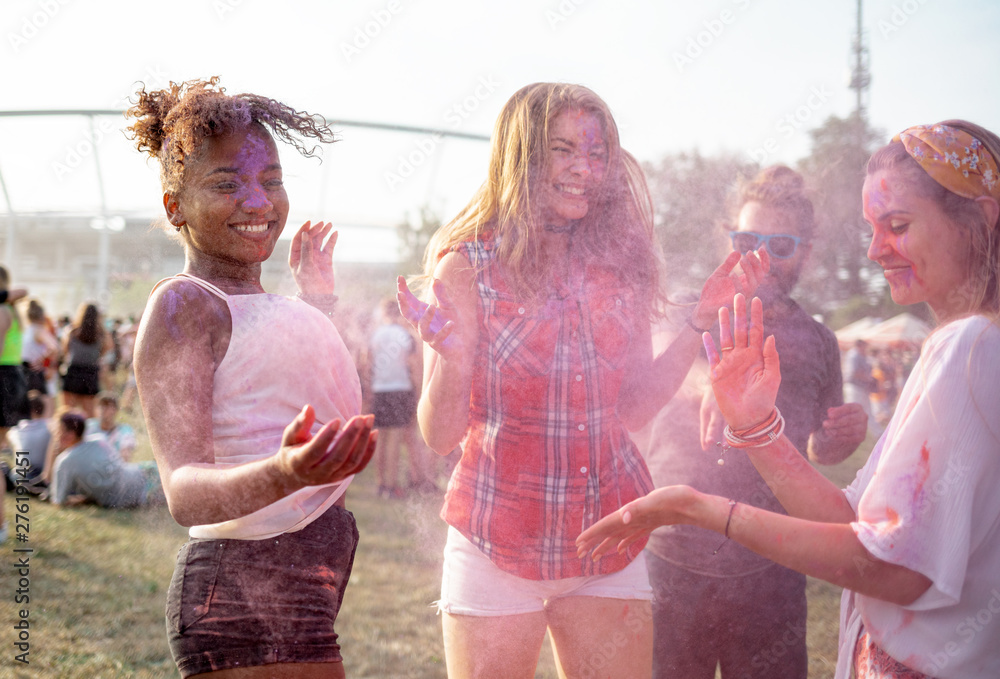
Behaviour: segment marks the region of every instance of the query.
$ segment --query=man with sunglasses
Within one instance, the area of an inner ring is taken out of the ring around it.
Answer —
[[[711,532],[691,526],[674,526],[655,530],[647,546],[647,562],[654,593],[654,677],[714,678],[718,664],[723,679],[807,679],[805,578]],[[768,249],[771,270],[756,291],[765,307],[764,332],[774,335],[781,360],[782,379],[777,404],[785,419],[787,436],[816,463],[835,464],[849,456],[865,438],[867,419],[857,404],[843,405],[839,350],[834,334],[804,311],[790,296],[809,255],[815,220],[801,177],[787,167],[770,167],[740,188],[739,209],[729,239],[735,251]],[[782,512],[780,504],[743,452],[735,449],[724,451],[715,444],[723,440],[723,421],[711,393],[703,363],[692,371],[679,393],[654,419],[646,459],[656,486],[683,484],[746,504]]]

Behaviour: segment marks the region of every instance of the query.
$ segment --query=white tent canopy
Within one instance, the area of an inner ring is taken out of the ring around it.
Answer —
[[[906,344],[919,346],[931,331],[932,327],[925,322],[909,313],[904,312],[894,317],[878,323],[867,317],[849,325],[836,332],[839,344],[843,347],[850,346],[858,339],[862,339],[874,346],[886,346],[898,344]]]
[[[835,333],[839,343],[843,346],[852,344],[858,339],[864,339],[865,333],[878,324],[878,319],[873,317],[866,316],[842,328]]]

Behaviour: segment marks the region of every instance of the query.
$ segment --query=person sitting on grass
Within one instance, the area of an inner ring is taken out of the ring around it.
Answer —
[[[87,419],[85,435],[96,434],[103,435],[109,446],[118,454],[123,462],[129,462],[136,447],[136,438],[134,430],[130,425],[116,421],[119,410],[118,400],[115,394],[109,391],[103,391],[98,394],[97,401],[97,417]]]
[[[57,414],[53,434],[55,441],[51,449],[55,456],[52,466],[50,499],[54,504],[70,506],[92,502],[106,508],[132,508],[166,503],[156,466],[152,462],[124,464],[101,435],[84,437],[86,420],[81,412],[65,409]]]
[[[19,480],[30,488],[38,487],[35,482],[40,482],[50,444],[49,419],[44,417],[46,405],[42,393],[33,389],[27,394],[30,419],[23,419],[8,433],[14,450],[20,452],[27,453],[28,468],[16,465],[8,471],[7,489],[12,490]],[[39,487],[45,487],[42,482]]]

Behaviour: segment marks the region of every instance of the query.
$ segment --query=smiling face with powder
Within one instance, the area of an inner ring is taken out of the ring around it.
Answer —
[[[259,125],[248,129],[206,138],[201,153],[187,162],[182,189],[175,194],[164,193],[164,205],[171,223],[179,229],[186,243],[191,263],[196,267],[204,260],[223,267],[257,265],[269,257],[287,219],[289,203],[282,179],[282,171],[276,146],[270,135]]]
[[[872,239],[867,256],[882,267],[894,302],[903,306],[926,301],[940,321],[968,311],[968,296],[954,294],[967,287],[970,275],[971,252],[969,231],[950,218],[936,201],[923,195],[911,178],[909,170],[897,167],[877,171],[866,178],[863,191],[864,217],[872,227]]]
[[[572,221],[584,218],[604,179],[607,163],[608,151],[601,124],[597,116],[592,113],[571,109],[561,113],[552,120],[549,130],[549,143],[545,153],[544,169],[539,182],[541,201],[541,217],[546,227],[564,228]]]

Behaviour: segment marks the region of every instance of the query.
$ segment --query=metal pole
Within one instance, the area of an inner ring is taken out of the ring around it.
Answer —
[[[490,141],[489,135],[458,131],[450,129],[413,126],[365,121],[349,120],[337,120],[321,116],[317,116],[322,118],[328,126],[336,126],[365,128],[396,132],[437,135],[445,137],[462,138],[477,141]],[[0,117],[81,115],[86,116],[121,116],[123,111],[111,109],[69,109],[65,110],[0,110]]]
[[[8,267],[14,267],[14,258],[16,251],[16,215],[12,204],[9,195],[2,171],[0,171],[0,188],[4,196],[9,217],[7,223],[4,256],[4,261]]]
[[[88,115],[91,131],[91,138],[93,146],[93,155],[99,189],[101,212],[100,218],[102,223],[99,233],[98,266],[98,300],[106,313],[109,300],[109,265],[110,251],[108,215],[105,190],[97,145],[98,138],[95,127],[95,115]]]

